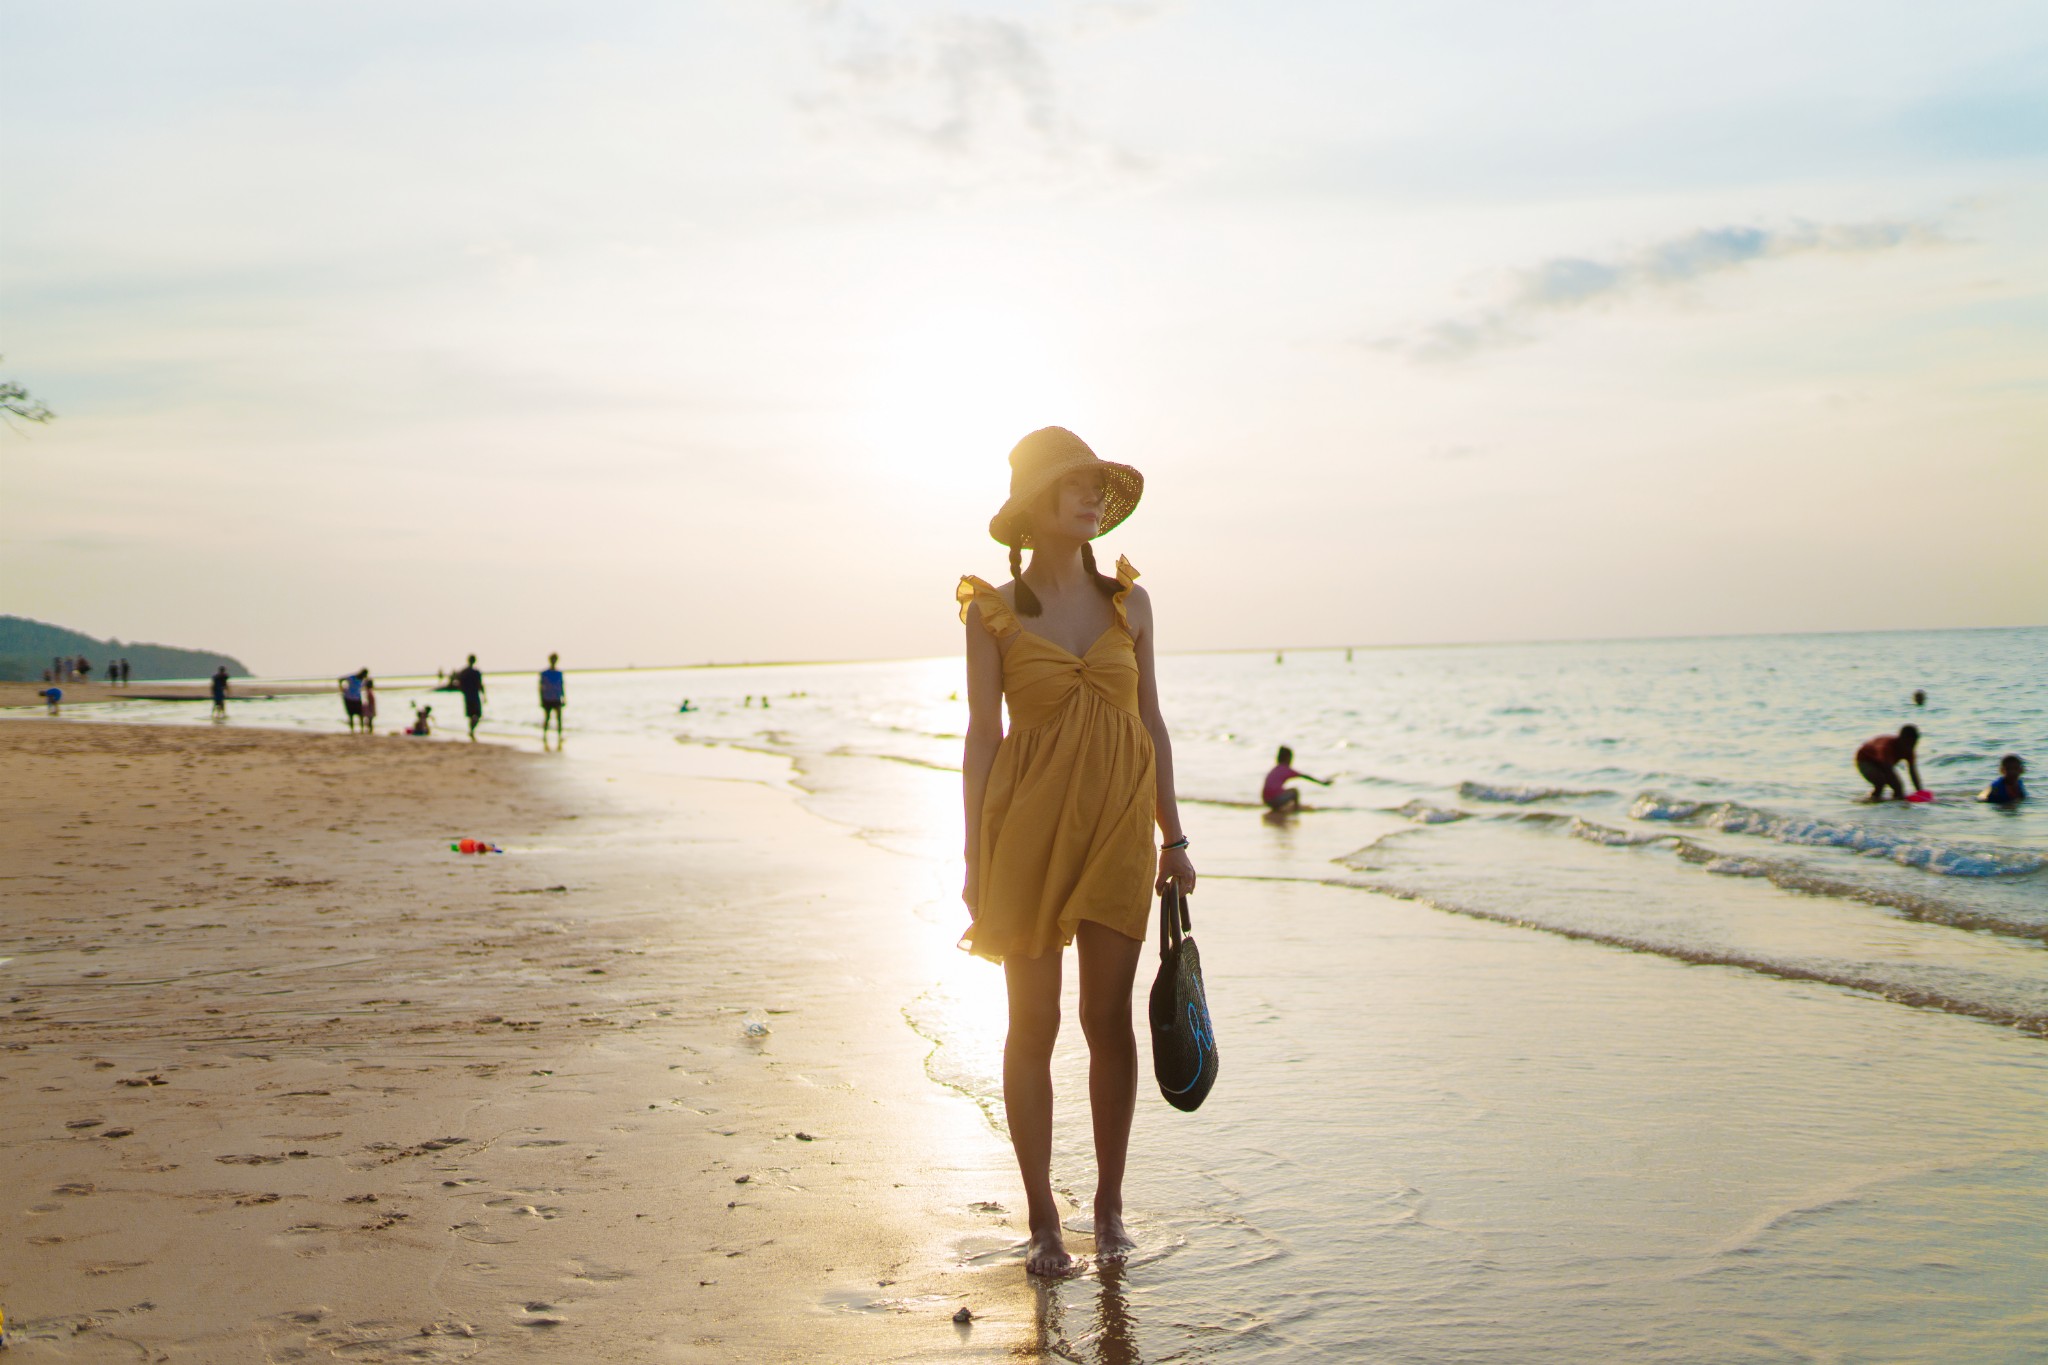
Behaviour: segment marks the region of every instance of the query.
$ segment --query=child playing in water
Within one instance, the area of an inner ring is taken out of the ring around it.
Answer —
[[[1275,812],[1299,809],[1301,795],[1297,790],[1286,787],[1288,781],[1297,778],[1317,783],[1326,787],[1330,785],[1330,780],[1316,778],[1291,768],[1293,753],[1290,747],[1282,746],[1277,751],[1275,767],[1269,771],[1264,781],[1262,795],[1268,809]]]
[[[2004,806],[2016,805],[2028,797],[2021,780],[2025,767],[2023,760],[2017,755],[2007,755],[2001,760],[1999,777],[1979,796],[1978,801]]]
[[[1914,725],[1907,724],[1895,735],[1879,736],[1865,742],[1856,752],[1855,761],[1858,771],[1873,787],[1866,800],[1872,802],[1883,801],[1888,789],[1896,793],[1896,799],[1904,800],[1922,789],[1921,777],[1918,771],[1916,753],[1919,732]],[[1909,789],[1899,781],[1897,769],[1900,764],[1907,765],[1913,785]]]

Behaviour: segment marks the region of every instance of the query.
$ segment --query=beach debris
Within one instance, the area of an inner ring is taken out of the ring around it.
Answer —
[[[742,1029],[744,1036],[751,1038],[760,1038],[768,1036],[772,1031],[770,1026],[765,1020],[749,1016],[742,1022]]]
[[[503,849],[485,841],[468,838],[463,838],[450,844],[450,850],[466,855],[473,854],[504,853]]]
[[[65,1124],[67,1129],[82,1130],[101,1126],[105,1120],[94,1118],[88,1118],[69,1121]]]
[[[952,1316],[955,1323],[962,1324],[970,1323],[975,1318],[970,1308],[962,1305]]]
[[[107,1139],[117,1139],[132,1135],[134,1130],[126,1127],[109,1128],[98,1136]]]
[[[734,1179],[734,1184],[746,1184],[751,1182],[753,1177],[749,1174],[742,1174]]]
[[[812,1142],[818,1139],[814,1135],[804,1131],[797,1131],[793,1135],[796,1140],[804,1142]]]

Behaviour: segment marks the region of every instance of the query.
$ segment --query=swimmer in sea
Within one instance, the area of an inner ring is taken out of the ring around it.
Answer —
[[[1262,795],[1265,804],[1270,811],[1278,812],[1300,809],[1300,792],[1284,785],[1295,777],[1327,787],[1331,780],[1316,778],[1291,768],[1293,753],[1290,747],[1282,746],[1277,751],[1275,767],[1269,771],[1264,781]]]
[[[1922,789],[1923,784],[1918,770],[1916,753],[1919,734],[1917,727],[1909,724],[1902,727],[1897,735],[1879,736],[1865,742],[1856,752],[1855,761],[1858,771],[1873,787],[1866,801],[1875,802],[1884,800],[1888,788],[1901,800]],[[1901,763],[1908,768],[1912,783],[1910,788],[1900,782],[1897,771]]]
[[[2003,806],[2014,806],[2028,798],[2021,779],[2026,765],[2018,755],[2007,755],[2000,761],[2000,776],[1977,798],[1981,802]]]

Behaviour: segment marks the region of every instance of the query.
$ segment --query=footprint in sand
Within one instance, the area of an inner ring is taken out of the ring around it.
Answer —
[[[450,1226],[450,1231],[455,1235],[469,1242],[486,1245],[503,1245],[516,1241],[513,1237],[492,1232],[481,1223],[473,1222],[466,1222]]]
[[[603,1283],[620,1281],[634,1277],[632,1272],[605,1267],[590,1263],[580,1263],[570,1276],[571,1279],[589,1282]]]

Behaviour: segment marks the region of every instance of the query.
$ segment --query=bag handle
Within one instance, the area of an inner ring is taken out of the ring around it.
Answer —
[[[1192,929],[1186,895],[1181,892],[1177,882],[1169,881],[1160,895],[1160,955],[1163,961],[1173,949],[1177,949],[1185,933]]]

